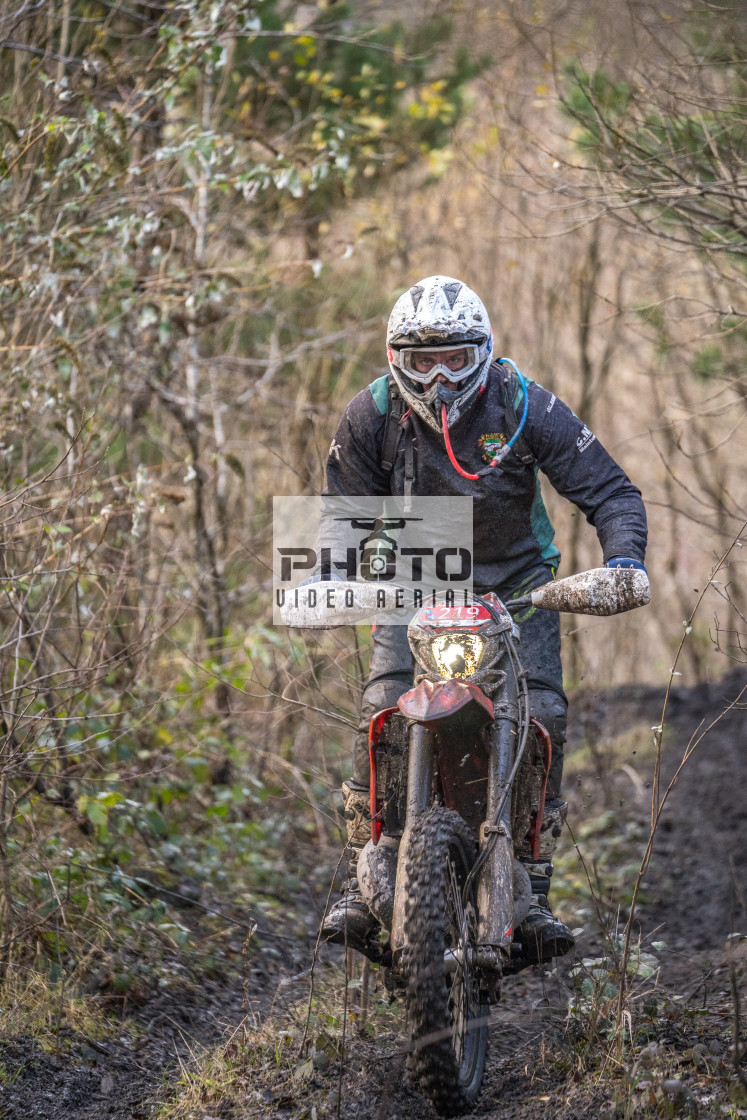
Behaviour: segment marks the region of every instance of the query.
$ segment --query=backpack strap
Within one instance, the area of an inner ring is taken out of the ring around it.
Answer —
[[[405,442],[404,508],[406,512],[410,509],[414,479],[414,442],[410,430],[409,411],[394,381],[390,379],[388,387],[387,410],[381,448],[381,468],[391,476],[403,434]]]
[[[402,421],[400,421],[400,425],[404,432],[405,440],[405,470],[403,491],[405,500],[404,509],[408,513],[411,508],[412,491],[415,471],[414,468],[414,437],[410,430],[410,422],[409,415],[406,415]]]
[[[396,458],[403,430],[402,419],[405,413],[405,403],[394,382],[390,380],[388,391],[387,409],[382,442],[381,455],[381,467],[387,474],[392,472]]]
[[[504,397],[504,402],[507,438],[510,440],[519,427],[519,420],[516,407],[516,397],[520,389],[519,381],[510,366],[499,363],[500,365]],[[519,435],[511,450],[515,453],[522,463],[528,466],[533,466],[536,460],[523,435]]]

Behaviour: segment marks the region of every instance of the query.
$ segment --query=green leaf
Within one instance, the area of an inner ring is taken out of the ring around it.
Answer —
[[[97,800],[88,798],[90,799],[86,799],[85,813],[89,820],[95,825],[106,825],[108,820],[109,808]]]

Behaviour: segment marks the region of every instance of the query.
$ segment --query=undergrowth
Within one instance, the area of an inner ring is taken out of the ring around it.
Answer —
[[[629,973],[625,1039],[620,1047],[615,1024],[615,1005],[619,983],[615,962],[609,958],[586,959],[572,969],[573,992],[567,1013],[554,1037],[561,1042],[546,1054],[545,1067],[570,1084],[582,1082],[586,1093],[601,1093],[606,1103],[600,1110],[601,1120],[627,1120],[631,1117],[741,1117],[747,1104],[747,1093],[735,1061],[733,1022],[734,1011],[726,966],[710,975],[714,993],[705,1004],[696,1002],[692,989],[680,994],[659,983],[654,966],[656,955],[641,949],[634,959],[638,962]]]
[[[635,924],[648,901],[645,880],[635,895],[633,887],[649,831],[646,809],[647,786],[637,774],[649,772],[657,747],[638,730],[627,729],[603,742],[609,757],[607,768],[600,768],[599,749],[586,742],[569,756],[565,771],[567,788],[582,791],[583,821],[564,833],[556,853],[553,898],[562,917],[576,924],[580,953],[572,963],[560,962],[554,974],[567,985],[567,1006],[556,1009],[552,1047],[542,1048],[543,1067],[569,1084],[583,1083],[585,1091],[603,1098],[599,1120],[627,1120],[631,1118],[728,1117],[732,1120],[747,1115],[747,1082],[744,1044],[740,1033],[747,941],[742,933],[731,934],[716,962],[687,977],[682,988],[660,976],[669,948],[655,935],[626,941],[626,925]],[[629,764],[637,754],[636,769]]]
[[[312,977],[306,976],[281,982],[270,1010],[254,1023],[250,1015],[224,1042],[201,1053],[191,1065],[184,1065],[171,1095],[157,1113],[157,1120],[194,1120],[215,1108],[223,1116],[259,1116],[283,1109],[297,1120],[314,1116],[339,1115],[340,1091],[348,1104],[354,1091],[352,1085],[373,1053],[380,1057],[384,1049],[395,1055],[401,1053],[401,1004],[391,1003],[376,967],[363,965],[357,956],[351,967],[356,975],[346,981],[345,961],[317,961]]]

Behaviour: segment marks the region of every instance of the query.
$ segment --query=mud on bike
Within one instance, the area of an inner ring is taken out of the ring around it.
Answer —
[[[415,662],[415,684],[393,707],[376,713],[369,729],[371,838],[357,861],[360,894],[389,938],[371,945],[367,954],[384,965],[386,986],[404,991],[410,1047],[408,1067],[414,1082],[442,1116],[456,1115],[470,1108],[480,1093],[486,1062],[490,1008],[499,1001],[502,979],[541,959],[537,948],[516,936],[531,904],[532,888],[526,866],[514,856],[519,847],[539,859],[545,827],[545,793],[551,758],[550,735],[529,713],[529,698],[520,658],[520,633],[511,613],[524,607],[602,615],[620,613],[649,602],[649,584],[644,571],[599,568],[544,585],[522,598],[504,603],[490,592],[457,606],[440,601],[420,608],[408,624],[408,638]],[[289,625],[322,628],[349,623],[326,608],[325,584],[320,582],[315,608],[290,607],[283,616]],[[334,583],[335,595],[354,594],[362,616],[375,600],[373,587]]]

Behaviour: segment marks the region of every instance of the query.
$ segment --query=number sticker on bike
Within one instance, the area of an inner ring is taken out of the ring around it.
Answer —
[[[477,628],[491,621],[491,614],[483,605],[479,604],[455,606],[447,606],[441,602],[432,607],[428,607],[421,610],[416,619],[416,624],[424,626],[435,627],[453,626],[463,628]]]

